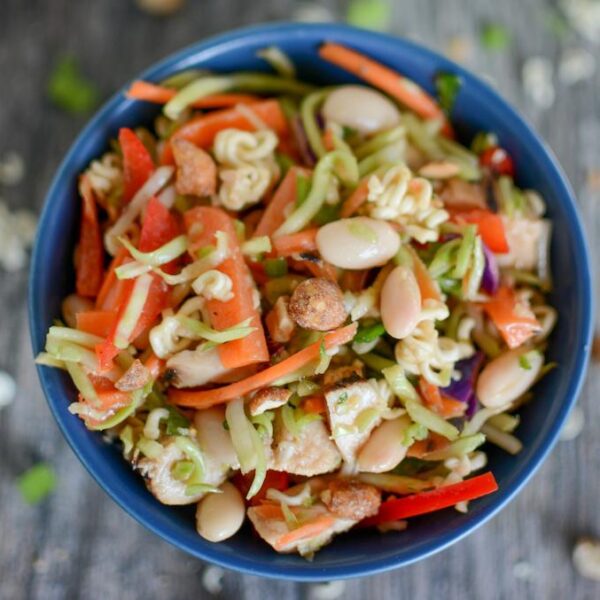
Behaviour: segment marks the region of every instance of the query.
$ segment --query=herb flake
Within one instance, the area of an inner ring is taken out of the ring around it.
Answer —
[[[462,84],[460,77],[456,74],[444,72],[439,72],[435,78],[435,85],[437,92],[439,103],[442,109],[448,114],[450,114],[453,108]]]
[[[500,24],[489,23],[483,27],[480,36],[481,45],[488,50],[493,51],[501,51],[508,47],[511,41],[511,35],[507,28]]]
[[[32,505],[40,502],[46,498],[56,487],[56,476],[53,468],[48,463],[38,463],[27,470],[17,479],[17,486],[25,502]]]
[[[349,24],[368,29],[379,31],[384,31],[388,29],[391,18],[391,4],[384,0],[353,0],[349,3],[346,15],[346,19]]]
[[[69,55],[59,60],[51,73],[48,85],[48,94],[51,101],[58,107],[69,113],[82,114],[89,112],[99,103],[99,93],[95,85],[86,79],[81,73],[76,59]]]

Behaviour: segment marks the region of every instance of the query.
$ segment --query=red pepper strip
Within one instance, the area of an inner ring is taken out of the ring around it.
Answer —
[[[511,349],[519,347],[532,336],[541,331],[541,325],[527,306],[518,303],[514,290],[504,285],[489,302],[483,304],[483,308],[497,328],[507,344]]]
[[[142,142],[132,130],[127,128],[121,128],[119,132],[119,141],[123,155],[124,183],[123,200],[127,204],[152,174],[155,168],[153,161],[148,151]]]
[[[477,225],[478,232],[483,241],[492,252],[502,254],[509,252],[509,246],[506,237],[504,223],[499,215],[490,211],[480,209],[476,209],[464,211],[454,211],[450,208],[451,220],[456,223],[461,224],[468,223]]]
[[[138,249],[143,252],[149,252],[162,246],[170,241],[179,234],[180,230],[179,224],[175,218],[158,199],[153,197],[149,201],[141,231]],[[154,324],[163,309],[169,305],[169,287],[159,275],[151,273],[152,281],[144,308],[132,333],[129,341],[132,341]],[[96,350],[101,370],[107,370],[111,368],[113,360],[120,350],[114,344],[115,336],[120,322],[127,308],[137,279],[132,279],[125,282],[125,290],[122,296],[123,300],[119,307],[117,318],[115,324],[106,340],[97,346]],[[165,270],[176,268],[174,264],[164,265]]]
[[[515,173],[515,170],[513,161],[509,154],[502,148],[498,146],[490,146],[481,153],[479,159],[481,165],[490,169],[494,173],[500,175],[507,175],[513,177]]]
[[[381,504],[378,514],[362,521],[361,526],[374,526],[384,523],[408,518],[436,511],[453,506],[460,502],[469,501],[497,491],[498,485],[492,473],[487,473],[474,477],[465,481],[401,498],[391,499]]]
[[[82,198],[82,210],[79,241],[76,256],[76,290],[79,295],[92,298],[96,297],[102,284],[103,272],[104,253],[96,203],[92,189],[87,176],[82,176],[80,183],[80,190]]]
[[[258,492],[250,499],[248,503],[253,506],[260,504],[266,497],[267,489],[274,489],[280,491],[286,490],[289,486],[289,475],[285,472],[271,470],[267,470],[263,484]],[[245,499],[251,486],[254,476],[254,472],[249,472],[245,474],[238,473],[233,477],[233,482],[240,492]]]

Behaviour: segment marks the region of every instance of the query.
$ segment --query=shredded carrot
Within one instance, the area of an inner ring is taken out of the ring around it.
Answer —
[[[314,414],[324,414],[326,411],[326,404],[323,395],[315,395],[307,397],[303,402],[302,405],[302,410],[307,413]]]
[[[414,82],[406,78],[389,68],[365,56],[359,52],[335,43],[324,43],[318,51],[322,58],[355,75],[387,93],[422,117],[428,119],[441,119],[445,124],[446,120],[444,113],[432,97]]]
[[[125,94],[130,99],[150,102],[158,104],[165,104],[171,100],[176,94],[177,90],[140,80],[135,80]],[[222,108],[234,106],[238,104],[249,104],[255,102],[260,101],[260,97],[246,94],[227,93],[225,94],[216,94],[207,96],[195,101],[191,106],[195,108]]]
[[[274,544],[275,550],[280,551],[291,544],[315,537],[335,524],[335,519],[329,515],[321,515],[314,519],[305,523],[299,527],[279,537]]]
[[[259,505],[253,507],[254,512],[260,517],[267,520],[274,519],[278,519],[283,520],[284,516],[279,504],[274,504],[267,501],[263,501],[263,503]]]
[[[151,375],[152,379],[157,379],[161,375],[164,370],[166,365],[165,361],[159,358],[152,352],[149,357],[145,360],[144,365]]]
[[[118,267],[122,265],[129,255],[128,251],[123,247],[121,247],[112,261],[106,273],[96,300],[96,308],[100,310],[115,310],[119,307],[122,294],[124,289],[125,280],[118,280],[115,272]]]
[[[117,311],[113,310],[108,311],[96,310],[88,311],[76,313],[76,327],[80,330],[103,338],[108,336],[117,318]]]
[[[362,179],[349,197],[343,203],[340,213],[340,218],[347,218],[353,215],[362,205],[367,200],[368,194],[368,185],[369,177],[367,177]]]
[[[199,409],[221,404],[238,397],[243,396],[254,390],[270,385],[278,379],[302,368],[319,357],[321,347],[321,342],[328,349],[351,341],[356,333],[357,325],[353,323],[324,335],[323,341],[314,343],[278,363],[242,380],[223,387],[209,390],[169,389],[169,400],[174,404],[192,407]]]
[[[184,139],[193,143],[197,146],[203,148],[210,148],[218,132],[226,128],[234,128],[249,131],[255,131],[255,124],[244,114],[235,108],[227,108],[194,117],[178,129],[170,139]],[[278,101],[274,99],[267,99],[249,105],[249,109],[281,138],[289,134],[288,123]],[[165,143],[161,157],[160,164],[170,164],[174,162],[172,149],[170,143]]]
[[[423,399],[425,404],[434,412],[445,419],[455,418],[463,415],[467,407],[466,403],[460,401],[443,395],[438,387],[421,377],[419,383],[419,390]]]
[[[344,271],[341,281],[342,289],[346,291],[359,292],[365,288],[367,279],[369,274],[368,268],[363,270],[350,270]]]
[[[405,247],[410,251],[413,261],[413,271],[420,289],[422,303],[429,299],[440,301],[441,297],[437,284],[430,275],[425,265],[421,260],[416,253],[409,245]]]
[[[259,236],[270,235],[279,228],[285,219],[285,210],[291,204],[295,203],[297,195],[297,179],[298,175],[308,176],[309,171],[295,166],[290,168],[274,193],[255,230],[254,236]]]
[[[408,457],[421,458],[434,451],[446,448],[450,443],[446,438],[434,432],[430,432],[427,438],[423,440],[416,441],[408,448],[407,455]]]
[[[274,238],[272,242],[277,256],[282,257],[287,257],[293,254],[297,254],[305,252],[313,252],[317,250],[316,240],[316,236],[318,232],[318,228],[313,228],[303,231]]]

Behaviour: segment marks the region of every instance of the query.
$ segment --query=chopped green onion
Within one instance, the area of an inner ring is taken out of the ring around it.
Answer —
[[[153,267],[157,267],[170,262],[181,255],[186,252],[188,245],[187,235],[180,235],[162,246],[150,252],[142,252],[137,249],[125,237],[118,237],[119,242],[128,250],[132,257],[140,263]]]
[[[287,262],[284,258],[277,258],[273,259],[267,259],[264,263],[265,272],[267,276],[276,278],[281,277],[286,275],[288,271],[288,267]]]
[[[413,400],[405,402],[405,407],[412,420],[424,426],[429,430],[439,434],[447,438],[448,440],[453,441],[457,439],[459,435],[458,429],[450,423],[439,416],[427,408],[423,405]]]
[[[294,160],[288,155],[280,152],[275,152],[275,158],[281,172],[281,179],[283,179],[291,167],[296,164]],[[283,108],[283,104],[281,101],[282,106]]]
[[[56,487],[56,476],[53,468],[48,463],[39,463],[26,470],[17,480],[17,486],[24,501],[29,504],[37,504],[46,498]]]
[[[345,184],[351,186],[356,184],[359,178],[358,167],[355,157],[347,152],[336,150],[326,154],[320,159],[315,168],[311,188],[306,200],[301,206],[296,208],[274,234],[278,236],[294,233],[304,228],[319,211],[325,200],[330,183],[330,179],[333,174],[337,175]]]
[[[277,74],[284,78],[293,79],[295,78],[295,68],[293,63],[287,54],[285,54],[278,46],[270,46],[257,51],[257,56],[267,61],[271,67],[275,70]]]
[[[48,93],[51,100],[55,105],[67,112],[79,114],[87,113],[98,104],[99,96],[97,88],[81,74],[76,58],[72,56],[65,56],[55,65],[50,76],[48,87]]]
[[[311,185],[311,178],[299,173],[298,173],[296,177],[296,207],[300,207],[305,201],[310,191]]]
[[[269,236],[261,236],[250,239],[244,242],[241,247],[243,254],[247,256],[255,256],[261,254],[270,252],[272,248],[271,241]]]
[[[381,336],[385,334],[385,328],[381,321],[376,323],[368,326],[360,326],[353,340],[354,343],[369,343],[374,341]]]
[[[391,12],[391,4],[384,0],[351,0],[346,13],[346,19],[349,24],[367,29],[378,31],[383,31],[388,29],[390,25],[392,16]]]
[[[507,28],[500,24],[489,23],[483,27],[480,37],[481,44],[487,49],[493,51],[500,51],[505,49],[510,44],[511,36]]]
[[[439,102],[442,109],[448,114],[450,114],[453,108],[462,85],[462,81],[458,75],[450,73],[440,72],[435,76],[435,84],[438,95]]]
[[[406,376],[403,368],[397,364],[391,363],[393,365],[382,369],[382,373],[396,396],[404,402],[419,402],[419,397],[415,389]],[[362,361],[366,355],[365,355],[361,356]]]

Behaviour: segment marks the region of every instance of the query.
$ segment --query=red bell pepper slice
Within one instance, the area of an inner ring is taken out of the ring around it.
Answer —
[[[261,504],[266,497],[267,489],[273,489],[284,492],[289,486],[289,473],[271,470],[267,470],[263,484],[257,493],[249,500],[249,504],[254,506]],[[240,492],[245,499],[252,484],[254,477],[254,472],[250,472],[243,474],[240,472],[233,477],[233,482]]]
[[[119,132],[119,141],[123,155],[124,184],[123,199],[127,204],[152,174],[155,168],[154,162],[147,149],[139,138],[131,129],[125,128],[121,128]]]
[[[531,337],[541,331],[541,326],[528,307],[518,302],[514,290],[506,286],[502,286],[490,301],[483,304],[483,308],[497,328],[511,350],[520,346]]]
[[[486,473],[458,483],[404,497],[387,500],[381,504],[378,514],[362,521],[360,526],[374,526],[384,523],[413,517],[451,507],[461,502],[473,500],[497,491],[498,485],[492,473]]]
[[[500,175],[506,175],[514,177],[515,171],[513,160],[507,152],[502,148],[498,146],[490,146],[481,153],[479,159],[481,165],[490,169],[494,173]]]
[[[80,296],[96,298],[102,283],[103,275],[104,252],[96,202],[93,191],[87,177],[83,176],[80,182],[80,189],[82,200],[82,209],[79,240],[76,255],[76,291]]]
[[[149,201],[142,227],[138,249],[143,252],[149,252],[158,248],[169,242],[181,232],[178,221],[158,199],[154,197]],[[152,326],[160,314],[169,305],[169,287],[159,275],[151,273],[152,281],[144,307],[129,340],[131,342],[147,329]],[[111,368],[113,360],[120,350],[114,343],[116,331],[131,299],[135,284],[137,279],[133,279],[125,281],[125,287],[115,324],[106,340],[96,348],[101,370],[107,370]],[[172,271],[176,266],[174,262],[164,266],[164,269]]]
[[[500,215],[484,209],[475,209],[463,211],[454,211],[450,208],[451,220],[456,223],[461,224],[469,223],[477,225],[478,232],[486,246],[493,252],[499,254],[504,254],[509,252],[509,247],[506,236],[504,224]]]

